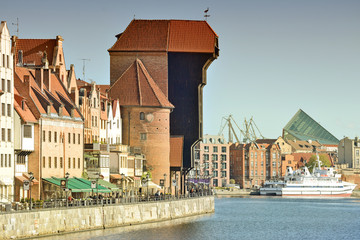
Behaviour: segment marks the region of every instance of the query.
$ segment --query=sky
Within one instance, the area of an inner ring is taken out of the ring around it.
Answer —
[[[109,84],[110,59],[107,51],[116,41],[115,35],[124,31],[132,19],[173,19],[204,20],[204,10],[209,8],[208,23],[219,36],[220,56],[212,63],[207,72],[207,84],[204,89],[204,134],[218,134],[221,126],[222,118],[231,114],[238,124],[242,125],[245,119],[253,118],[262,135],[268,138],[276,138],[282,134],[282,129],[300,108],[339,139],[345,136],[351,137],[360,136],[360,55],[360,0],[304,0],[300,1],[280,0],[195,0],[174,1],[170,0],[141,0],[133,1],[111,0],[96,1],[92,0],[65,0],[59,1],[23,0],[1,1],[0,8],[0,21],[7,21],[11,35],[17,35],[21,38],[54,38],[60,34],[64,39],[63,46],[67,69],[74,63],[78,79],[83,77],[83,59],[91,59],[85,62],[85,79],[100,84]],[[16,24],[19,18],[19,34]]]

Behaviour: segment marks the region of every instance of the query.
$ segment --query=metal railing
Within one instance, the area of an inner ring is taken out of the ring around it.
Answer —
[[[163,195],[155,196],[157,195],[141,196],[128,196],[119,198],[107,197],[95,199],[88,198],[86,199],[74,199],[70,201],[65,199],[54,199],[42,201],[38,201],[32,202],[32,205],[30,209],[30,203],[26,202],[24,203],[15,202],[9,203],[0,203],[0,214],[12,212],[17,211],[33,211],[49,209],[58,208],[88,207],[95,206],[117,205],[126,204],[143,203],[147,202],[166,201],[174,201],[182,199],[194,198],[208,196],[213,195],[212,191],[207,189],[205,190],[201,190],[198,192],[190,193],[176,196],[172,195]]]

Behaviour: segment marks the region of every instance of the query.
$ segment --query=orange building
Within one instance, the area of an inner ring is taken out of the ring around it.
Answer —
[[[258,144],[257,142],[252,142],[247,144],[239,144],[237,143],[230,146],[230,178],[235,180],[236,183],[240,185],[241,188],[249,188],[262,185],[266,180],[278,178],[281,176],[281,152],[279,147],[276,143],[271,144],[262,142]]]

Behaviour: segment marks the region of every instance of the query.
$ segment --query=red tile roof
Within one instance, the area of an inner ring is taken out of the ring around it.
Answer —
[[[46,51],[48,60],[50,65],[53,63],[53,59],[54,49],[57,44],[57,40],[55,39],[16,39],[15,61],[17,64],[18,60],[18,51],[21,50],[23,51],[23,63],[26,64],[30,64],[34,63],[36,65],[42,65],[42,64],[41,60],[43,56],[43,52]]]
[[[16,88],[14,88],[14,108],[24,122],[37,122],[36,118],[30,110],[27,104],[25,99],[21,96],[19,94]],[[24,105],[24,108],[20,107],[22,106],[22,101],[25,101],[23,107]]]
[[[50,106],[50,112],[55,114],[59,114],[59,108],[61,105],[64,106],[62,114],[65,116],[71,116],[72,109],[74,109],[74,117],[78,118],[82,118],[79,110],[75,106],[68,94],[67,90],[60,80],[57,78],[55,74],[51,73],[50,77],[51,85],[50,91],[46,83],[42,92],[38,83],[34,78],[35,74],[35,70],[33,70],[21,67],[15,67],[15,73],[16,77],[14,78],[15,86],[21,96],[25,97],[28,101],[32,100],[33,104],[29,101],[29,106],[32,112],[36,118],[40,118],[40,114],[46,114],[48,106]],[[29,81],[27,84],[25,81],[25,76],[29,76]]]
[[[122,34],[118,34],[118,39],[112,47],[108,50],[109,52],[116,51],[158,51],[181,52],[190,52],[213,53],[215,49],[217,35],[208,24],[206,21],[180,20],[133,20]]]
[[[119,99],[120,106],[142,106],[157,107],[174,108],[174,106],[170,103],[165,95],[149,74],[141,60],[137,59],[134,62],[113,85],[109,88],[109,96],[113,99]]]

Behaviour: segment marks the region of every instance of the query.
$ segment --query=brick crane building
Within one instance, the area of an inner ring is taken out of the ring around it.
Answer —
[[[193,167],[192,149],[203,135],[202,90],[206,83],[206,70],[219,54],[218,41],[218,36],[205,21],[173,20],[133,20],[123,33],[117,35],[117,42],[108,50],[110,55],[110,84],[114,90],[113,85],[131,69],[134,64],[143,65],[149,75],[153,80],[153,84],[144,91],[142,97],[151,92],[156,84],[157,96],[162,95],[167,101],[165,110],[164,105],[155,106],[161,116],[160,121],[154,115],[154,120],[159,124],[167,120],[167,132],[162,138],[160,143],[166,145],[166,152],[163,157],[151,154],[151,148],[156,148],[160,146],[150,144],[146,155],[148,163],[159,166],[169,166],[169,149],[170,135],[184,136],[183,169],[187,170]],[[127,111],[121,109],[123,121],[123,141],[131,145],[136,143],[136,139],[141,137],[139,133],[131,135],[125,129],[127,124],[132,124],[127,119],[139,121],[139,116],[135,118],[129,118],[129,111],[134,114],[135,108]],[[115,91],[111,91],[112,97],[121,99],[129,97],[130,91],[124,97]],[[141,120],[143,134],[151,129],[146,127],[146,120]],[[155,182],[159,184],[159,177],[170,170],[155,174]],[[131,89],[138,92],[142,85],[133,85]],[[147,111],[136,109],[138,113]],[[156,125],[150,131],[156,131]],[[165,128],[166,126],[161,124],[160,128]],[[129,85],[122,84],[125,88]],[[150,138],[145,141],[152,141]],[[159,171],[154,168],[154,172]],[[172,109],[172,105],[176,108]]]

